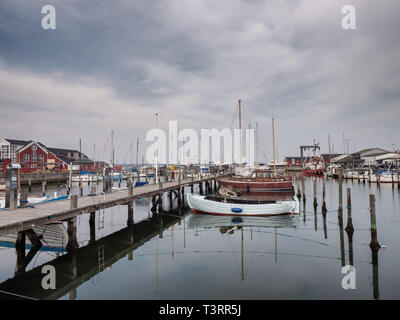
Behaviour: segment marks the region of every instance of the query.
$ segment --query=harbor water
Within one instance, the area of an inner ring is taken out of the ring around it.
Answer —
[[[213,216],[192,214],[186,203],[180,207],[174,195],[171,203],[168,195],[164,193],[162,211],[155,215],[151,210],[151,198],[137,200],[134,204],[134,227],[127,227],[127,206],[118,206],[96,212],[95,223],[96,241],[90,240],[89,213],[78,217],[78,242],[80,248],[71,253],[60,251],[39,251],[26,267],[25,272],[16,274],[16,249],[4,244],[0,248],[0,299],[253,299],[400,299],[400,278],[397,273],[400,268],[400,192],[397,185],[384,184],[380,186],[354,181],[343,181],[343,229],[338,222],[338,180],[325,180],[327,214],[321,214],[323,178],[317,178],[316,185],[318,206],[315,212],[313,205],[313,177],[306,177],[305,182],[306,207],[301,203],[299,215],[276,218],[261,217],[238,221]],[[372,264],[373,253],[369,245],[371,236],[369,202],[369,194],[376,195],[376,212],[378,240],[381,246]],[[54,265],[56,273],[56,289],[42,290],[43,265]],[[342,267],[352,263],[354,267],[355,288],[344,289],[342,285],[347,274],[342,272]],[[346,232],[348,209],[346,205],[346,188],[351,188],[353,235]],[[76,184],[73,191],[76,195],[79,191]],[[65,189],[59,189],[58,194],[65,194]],[[49,195],[57,189],[48,188]],[[184,193],[190,193],[190,187],[186,187]],[[84,193],[88,193],[90,188],[86,185]],[[193,190],[198,193],[198,185]],[[100,183],[97,190],[103,189]]]

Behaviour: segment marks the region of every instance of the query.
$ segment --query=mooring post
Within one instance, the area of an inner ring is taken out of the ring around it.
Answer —
[[[78,248],[77,235],[77,216],[70,218],[67,220],[68,224],[68,236],[69,238],[67,246],[67,250],[70,251],[75,249]],[[78,196],[76,195],[71,195],[70,200],[70,209],[76,209],[78,206]]]
[[[369,197],[370,201],[370,211],[371,231],[371,237],[370,248],[373,250],[377,250],[381,247],[380,246],[377,239],[377,230],[376,223],[375,204],[375,195],[371,194]]]
[[[192,184],[190,186],[191,188],[191,192],[193,195],[194,191],[194,185]],[[192,176],[192,178],[193,178],[193,177]]]
[[[379,188],[380,185],[380,171],[378,168],[377,173],[377,184]]]
[[[307,202],[306,201],[305,190],[305,186],[304,177],[302,174],[301,178],[302,188],[302,193],[303,203]]]
[[[338,213],[339,219],[342,219],[343,205],[343,196],[342,192],[343,184],[342,186],[343,178],[343,168],[340,168],[339,171],[339,182],[338,180],[339,188],[339,194],[338,198],[339,204],[338,203],[339,208],[338,209]]]
[[[31,177],[29,177],[28,186],[28,192],[31,192],[32,190],[32,186]]]
[[[349,232],[353,232],[354,230],[352,222],[351,198],[351,189],[349,188],[347,188],[347,205],[348,213],[346,231]]]
[[[300,201],[301,197],[300,184],[300,183],[297,179],[297,197]]]
[[[90,232],[90,239],[89,244],[91,244],[95,242],[96,240],[95,223],[95,219],[96,213],[91,211],[89,220]]]
[[[313,204],[315,209],[316,209],[318,205],[317,201],[316,188],[316,177],[314,177],[313,180],[313,188],[314,200]]]
[[[322,199],[323,197],[322,202],[323,202],[322,207],[322,213],[326,213],[327,211],[325,197],[326,199],[326,185],[324,177],[323,179],[323,190]]]
[[[42,181],[42,196],[44,197],[46,194],[46,182],[45,181],[46,180]]]
[[[82,179],[80,176],[79,184],[80,192],[80,196],[83,196],[83,186]]]

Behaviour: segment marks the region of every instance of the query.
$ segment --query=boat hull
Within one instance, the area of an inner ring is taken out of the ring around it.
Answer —
[[[193,213],[217,215],[242,216],[271,216],[293,214],[299,214],[299,203],[297,198],[295,197],[290,201],[278,201],[270,203],[260,204],[232,203],[228,203],[206,199],[206,196],[187,194],[187,201]]]

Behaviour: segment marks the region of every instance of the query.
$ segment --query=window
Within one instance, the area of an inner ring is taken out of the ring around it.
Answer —
[[[37,160],[37,155],[36,154],[32,154],[31,160],[32,162],[36,162]]]
[[[44,162],[44,157],[41,153],[39,156],[39,162]]]
[[[31,164],[31,168],[36,168],[37,167],[36,164]]]
[[[29,154],[23,154],[23,162],[29,162]]]

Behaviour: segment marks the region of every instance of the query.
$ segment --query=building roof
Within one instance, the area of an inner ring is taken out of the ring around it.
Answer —
[[[56,148],[47,148],[48,150],[56,155],[60,154],[71,153],[79,153],[79,151],[70,149]]]
[[[331,161],[332,163],[339,162],[343,162],[348,161],[352,159],[352,156],[351,155],[343,154],[336,157],[332,158],[331,157]]]
[[[377,162],[378,161],[383,160],[398,160],[400,159],[400,155],[396,153],[386,153],[388,154],[384,154],[376,157]]]
[[[30,141],[27,145],[23,146],[16,151],[20,152],[26,149],[32,145],[36,144],[40,146],[43,150],[44,151],[47,153],[48,153],[48,150],[45,145],[39,142],[34,141]]]
[[[6,138],[4,140],[8,141],[10,144],[19,145],[25,146],[31,142],[33,141],[31,140],[27,141],[23,140],[10,139]]]
[[[359,151],[352,154],[354,156],[373,156],[385,154],[390,152],[389,151],[379,148],[368,148]]]

